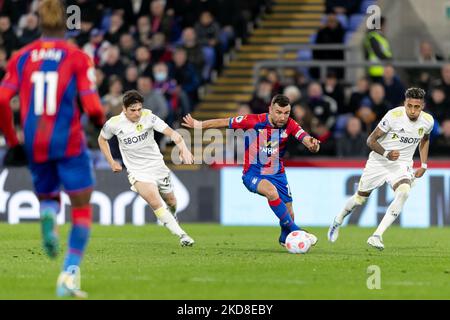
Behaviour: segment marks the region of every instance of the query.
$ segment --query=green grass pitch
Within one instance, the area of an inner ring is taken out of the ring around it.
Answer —
[[[450,299],[450,228],[408,229],[393,227],[387,231],[384,238],[386,249],[381,253],[367,246],[366,241],[372,229],[353,227],[344,227],[337,242],[333,244],[326,242],[326,228],[314,228],[308,229],[319,237],[319,243],[306,255],[294,255],[289,253],[277,243],[278,227],[227,227],[210,224],[184,224],[185,229],[196,239],[195,247],[181,249],[176,238],[163,227],[152,225],[142,227],[130,226],[94,226],[91,240],[82,267],[82,289],[87,291],[91,299],[333,299]],[[15,225],[0,224],[0,299],[54,299],[55,283],[64,255],[55,260],[48,259],[40,248],[40,226],[35,223]],[[368,290],[366,282],[371,275],[367,270],[370,265],[378,265],[381,272],[381,289]],[[64,246],[69,225],[60,228]]]

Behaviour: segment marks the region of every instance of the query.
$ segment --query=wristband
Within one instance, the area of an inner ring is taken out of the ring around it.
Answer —
[[[388,155],[390,151],[387,150],[383,153],[383,157],[388,158]]]
[[[422,167],[420,168],[427,169],[427,164],[426,163],[422,163],[421,166]]]

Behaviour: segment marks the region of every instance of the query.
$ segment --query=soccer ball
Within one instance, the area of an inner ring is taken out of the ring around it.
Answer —
[[[308,252],[311,246],[311,242],[309,237],[308,236],[305,231],[298,230],[290,233],[287,237],[285,242],[285,246],[288,251],[289,252],[295,254],[300,254],[298,253],[304,254]]]

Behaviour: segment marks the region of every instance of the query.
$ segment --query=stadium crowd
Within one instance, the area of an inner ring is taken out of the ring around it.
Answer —
[[[67,32],[67,38],[91,56],[95,64],[97,86],[108,117],[120,114],[123,91],[137,88],[144,96],[146,106],[173,127],[178,127],[182,116],[194,110],[199,101],[199,88],[210,82],[224,68],[224,55],[234,48],[237,39],[245,43],[249,35],[248,24],[258,18],[263,10],[270,10],[272,0],[126,0],[122,1],[102,0],[66,0],[67,5],[78,5],[81,9],[81,29]],[[240,115],[265,112],[272,96],[278,93],[285,93],[291,100],[293,118],[303,127],[321,141],[321,152],[316,156],[364,157],[369,153],[365,140],[386,111],[402,104],[405,88],[415,84],[428,92],[426,110],[436,118],[435,129],[432,135],[431,154],[435,156],[450,155],[450,63],[436,73],[425,70],[398,74],[394,67],[387,65],[377,77],[372,74],[360,78],[353,87],[343,82],[344,72],[339,69],[329,69],[324,82],[320,82],[316,70],[296,70],[295,76],[282,80],[276,70],[265,70],[250,101],[242,101],[236,110]],[[0,5],[0,80],[4,74],[7,61],[13,52],[40,37],[37,13],[37,0],[1,0]],[[327,0],[322,27],[312,40],[316,43],[346,43],[348,33],[354,31],[354,20],[361,19],[362,0]],[[369,35],[364,45],[367,59],[393,60],[396,56],[389,52],[380,52],[376,41],[388,41],[380,31],[380,35]],[[442,56],[435,53],[431,43],[423,40],[418,51],[417,63],[445,60]],[[289,143],[288,157],[313,156],[300,143]],[[96,129],[86,121],[89,148],[98,149]],[[314,59],[341,59],[342,52],[330,52],[312,53]],[[17,127],[20,123],[18,99],[11,102]]]

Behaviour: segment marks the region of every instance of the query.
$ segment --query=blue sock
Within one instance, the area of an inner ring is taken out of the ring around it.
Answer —
[[[84,252],[87,243],[89,238],[90,232],[90,228],[82,225],[73,225],[70,233],[69,240],[69,248],[64,263],[64,270],[67,272],[70,266],[79,266],[81,262]]]
[[[83,257],[85,249],[89,239],[90,235],[90,229],[92,218],[92,209],[90,205],[86,205],[88,206],[76,208],[72,208],[72,228],[69,236],[68,251],[64,263],[64,271],[71,271],[71,266],[79,266]]]
[[[280,221],[280,226],[287,229],[291,232],[300,229],[294,222],[291,217],[288,209],[284,202],[283,203],[279,197],[278,199],[271,201],[269,201],[269,204],[272,210],[279,219]]]

